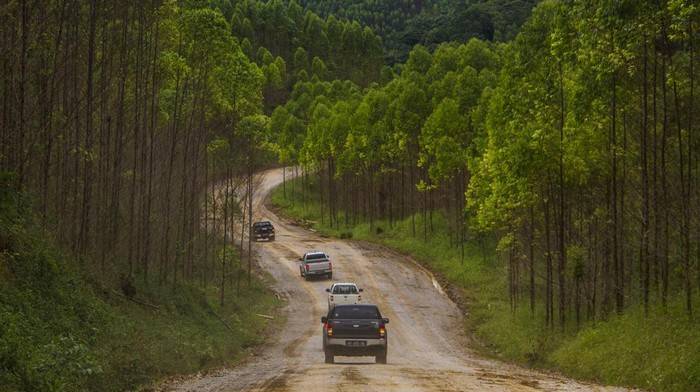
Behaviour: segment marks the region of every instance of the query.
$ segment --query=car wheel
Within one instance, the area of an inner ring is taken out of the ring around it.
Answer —
[[[380,355],[375,356],[375,360],[377,364],[386,364],[387,362],[387,352],[385,351],[379,354]]]
[[[329,350],[325,350],[324,353],[325,364],[333,364],[334,362],[334,357],[333,353]]]

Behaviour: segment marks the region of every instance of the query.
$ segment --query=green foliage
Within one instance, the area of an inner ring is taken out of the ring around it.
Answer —
[[[382,52],[381,39],[370,30],[364,28],[357,23],[338,19],[331,15],[324,19],[309,10],[305,11],[294,1],[270,0],[266,1],[248,0],[216,0],[211,5],[222,11],[230,22],[233,34],[241,40],[247,41],[256,52],[256,61],[261,65],[267,65],[272,61],[274,56],[281,57],[290,67],[287,73],[292,78],[284,80],[285,88],[292,87],[299,79],[296,75],[303,70],[308,73],[315,74],[322,80],[335,79],[350,80],[361,85],[365,85],[378,78],[382,62]]]
[[[257,279],[252,287],[242,289],[240,296],[230,295],[229,303],[223,308],[218,307],[218,292],[212,287],[199,287],[188,284],[169,285],[160,287],[145,286],[138,277],[134,283],[137,301],[157,306],[158,310],[128,300],[125,296],[98,283],[95,279],[78,272],[78,265],[59,251],[35,225],[31,205],[4,180],[0,192],[0,327],[0,388],[4,391],[71,391],[80,390],[111,391],[130,390],[168,375],[188,373],[222,364],[231,364],[243,358],[249,346],[261,342],[265,321],[253,313],[269,313],[277,304],[270,292]],[[234,330],[224,326],[221,318]]]
[[[346,172],[359,173],[374,168],[390,169],[407,162],[419,163],[429,169],[431,177],[435,182],[448,178],[465,168],[466,150],[471,146],[473,134],[468,114],[474,109],[483,89],[496,83],[494,75],[500,66],[498,49],[491,44],[476,40],[461,45],[449,44],[442,45],[432,54],[423,46],[416,46],[399,76],[384,86],[373,85],[361,92],[356,86],[336,81],[332,83],[324,82],[297,83],[288,102],[273,115],[273,131],[277,132],[280,150],[297,151],[303,146],[302,155],[296,156],[296,161],[310,167],[317,167],[326,159],[337,160],[336,175]],[[292,157],[290,152],[281,152],[284,157]]]
[[[460,0],[456,1],[438,0],[380,0],[376,1],[356,0],[329,1],[313,0],[300,0],[302,5],[322,15],[328,16],[333,15],[341,18],[358,21],[363,25],[368,26],[383,38],[386,51],[386,61],[391,64],[405,61],[413,47],[418,44],[433,48],[444,42],[465,42],[472,38],[506,41],[514,37],[520,26],[525,22],[537,0]]]

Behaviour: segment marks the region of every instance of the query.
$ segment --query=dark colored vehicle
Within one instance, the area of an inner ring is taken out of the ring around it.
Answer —
[[[275,241],[275,230],[271,222],[267,221],[262,221],[260,222],[255,222],[253,226],[253,232],[255,240],[265,239],[271,241]]]
[[[388,318],[383,318],[376,305],[364,304],[355,305],[337,305],[330,310],[326,316],[321,318],[323,325],[323,346],[325,357],[325,363],[333,363],[335,355],[344,356],[375,356],[376,363],[387,364],[388,336],[385,325],[389,323]]]

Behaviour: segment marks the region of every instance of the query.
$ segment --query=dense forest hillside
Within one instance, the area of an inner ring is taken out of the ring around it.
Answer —
[[[700,357],[696,343],[688,353],[671,344],[666,349],[650,344],[629,350],[645,357],[681,354],[694,359],[671,366],[637,368],[633,354],[626,366],[610,377],[606,347],[617,347],[617,333],[595,335],[594,325],[624,316],[629,334],[645,330],[638,320],[660,320],[672,309],[677,321],[679,305],[686,315],[672,325],[680,335],[697,327],[700,280],[700,205],[698,115],[700,109],[697,91],[700,9],[691,2],[604,2],[593,8],[586,2],[546,1],[538,5],[515,39],[505,45],[474,39],[464,44],[440,44],[433,52],[422,46],[414,46],[396,78],[382,86],[371,86],[360,93],[350,89],[345,99],[299,93],[272,114],[283,150],[315,174],[301,179],[308,199],[317,203],[311,219],[337,235],[350,235],[358,225],[367,224],[365,238],[382,239],[381,233],[408,227],[409,236],[429,244],[445,236],[448,248],[462,249],[472,241],[493,242],[494,254],[508,307],[503,309],[514,316],[502,334],[477,327],[487,341],[519,360],[543,361],[592,377],[655,389],[686,390],[700,381],[700,374],[689,363]],[[576,362],[573,350],[553,354],[580,331],[599,351],[580,342],[572,345],[590,352],[589,362]],[[519,346],[508,339],[516,333],[530,341]],[[688,381],[675,381],[674,374],[682,368]],[[498,318],[498,312],[491,311],[485,320]],[[663,338],[652,334],[638,342]],[[308,124],[300,137],[298,124]]]
[[[266,107],[269,111],[276,106],[285,102],[292,87],[298,81],[305,81],[314,77],[323,80],[349,80],[363,86],[378,80],[383,63],[383,49],[381,40],[371,29],[356,22],[338,19],[331,14],[325,19],[310,11],[304,11],[300,5],[293,1],[287,3],[281,0],[259,1],[220,0],[215,2],[217,8],[222,10],[226,19],[230,21],[233,33],[240,41],[243,51],[260,66],[266,76],[267,84],[265,89]]]
[[[622,313],[630,302],[650,306],[654,297],[662,306],[672,294],[685,297],[688,314],[693,314],[698,274],[697,219],[691,210],[698,207],[696,122],[698,101],[695,91],[698,9],[683,2],[670,2],[663,8],[622,3],[603,14],[584,5],[549,1],[539,5],[516,39],[505,46],[474,39],[465,44],[441,44],[433,53],[419,45],[412,50],[399,75],[385,85],[373,86],[359,93],[351,88],[343,98],[306,85],[298,85],[290,100],[272,114],[277,123],[307,123],[304,138],[291,138],[279,128],[280,146],[299,152],[297,161],[325,176],[329,222],[335,227],[359,219],[402,217],[418,211],[445,209],[456,227],[466,224],[470,231],[496,233],[509,262],[534,261],[544,255],[547,322],[564,326],[578,308],[576,319],[603,317],[612,312]],[[536,282],[531,279],[527,286],[533,310],[537,297]],[[513,300],[520,298],[520,276],[513,275]],[[353,212],[348,219],[336,215],[340,207]],[[611,49],[603,49],[602,42],[614,38]],[[336,200],[333,187],[346,187]],[[601,37],[597,26],[603,26],[610,34]],[[371,198],[359,203],[353,198]]]
[[[254,171],[275,161],[275,151],[265,111],[286,97],[295,81],[350,78],[363,85],[377,78],[381,64],[380,38],[358,24],[324,19],[297,6],[273,2],[222,2],[219,6],[197,2],[55,1],[32,4],[23,1],[1,4],[0,49],[0,93],[0,166],[4,203],[0,249],[0,294],[2,318],[0,325],[0,390],[57,390],[98,389],[100,379],[119,377],[113,389],[130,389],[156,378],[231,362],[245,354],[244,348],[258,341],[264,319],[250,320],[255,309],[264,314],[273,310],[273,294],[263,289],[242,234],[250,222]],[[111,358],[102,355],[113,346],[142,345],[144,350]],[[317,35],[327,33],[334,41],[344,39],[345,45],[321,45]],[[182,333],[195,334],[190,343],[182,339]],[[283,26],[265,17],[285,19]],[[21,198],[22,210],[10,203]],[[62,375],[62,367],[76,370]]]
[[[299,0],[302,5],[323,15],[334,15],[340,18],[358,21],[364,25],[369,26],[383,38],[386,50],[386,58],[389,64],[404,62],[414,45],[419,44],[432,48],[442,42],[458,41],[463,42],[473,37],[488,40],[506,41],[513,38],[530,13],[537,0],[387,0],[374,1],[354,0],[347,1],[319,0]]]

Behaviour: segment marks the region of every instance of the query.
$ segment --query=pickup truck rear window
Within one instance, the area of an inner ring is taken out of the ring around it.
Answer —
[[[305,261],[309,263],[313,263],[318,262],[327,261],[327,256],[323,253],[320,253],[316,254],[310,254],[305,257]]]
[[[377,319],[382,318],[378,310],[375,306],[368,306],[337,306],[333,309],[332,313],[331,318],[336,319]]]
[[[358,294],[358,291],[355,285],[335,285],[333,289],[332,294],[346,295],[357,294]]]

